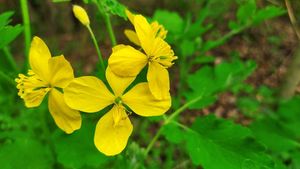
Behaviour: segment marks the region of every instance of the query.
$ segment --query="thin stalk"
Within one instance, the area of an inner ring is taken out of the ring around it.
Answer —
[[[111,23],[110,16],[108,14],[104,14],[105,24],[106,22],[106,27],[109,33],[109,36],[111,40],[112,46],[116,46],[117,42],[116,44],[116,40],[113,30]]]
[[[92,30],[90,26],[88,25],[87,27],[90,33],[91,37],[96,49],[98,56],[101,67],[101,69],[104,73],[105,71],[105,67],[102,55],[100,49],[98,45],[98,43]]]
[[[202,99],[204,97],[201,95],[188,102],[179,108],[168,117],[165,121],[164,125],[169,123],[177,116],[185,110],[190,106],[195,103]]]
[[[52,0],[53,3],[68,2],[71,2],[71,0]]]
[[[154,144],[158,139],[160,136],[162,132],[162,129],[164,128],[160,127],[158,131],[157,131],[155,135],[151,141],[148,145],[145,152],[146,155],[144,156],[148,156],[147,155],[150,151]]]
[[[299,77],[300,71],[300,45],[298,45],[298,48],[293,57],[291,64],[288,68],[288,70],[285,76],[285,78],[284,83],[283,83],[281,88],[280,95],[282,98],[287,99],[291,98],[294,94],[300,81],[300,75]],[[300,43],[300,31],[297,26],[297,20],[294,13],[292,6],[289,0],[285,0],[286,7],[287,9],[291,24],[298,38],[298,39]]]
[[[13,57],[8,47],[4,47],[3,50],[3,51],[5,55],[7,60],[15,72],[18,72],[18,68],[14,58]]]
[[[104,22],[105,20],[106,27],[108,31],[109,35],[112,45],[113,46],[114,46],[118,43],[116,43],[116,39],[114,33],[111,23],[110,17],[109,15],[105,13],[100,4],[100,2],[96,1],[95,3],[97,7],[100,14],[104,17]]]
[[[25,51],[25,57],[26,55],[25,64],[25,68],[26,70],[29,66],[29,52],[31,37],[30,21],[29,14],[28,5],[27,0],[20,0],[22,14],[24,29],[24,35]]]
[[[285,0],[286,7],[288,12],[288,15],[290,19],[290,21],[297,36],[300,41],[300,31],[297,26],[297,20],[294,14],[294,12],[291,4],[289,0]]]
[[[163,126],[168,124],[173,121],[174,118],[176,117],[190,106],[203,98],[203,96],[201,95],[192,100],[188,102],[182,106],[172,113],[169,117],[165,118],[165,116],[164,115],[165,120],[163,124],[159,129],[153,138],[148,145],[146,149],[145,153],[146,157],[148,153],[149,153],[152,148],[154,144],[158,139],[162,133]]]
[[[300,45],[298,45],[298,49],[294,55],[291,63],[286,74],[286,76],[283,84],[281,88],[280,95],[282,98],[287,99],[291,98],[294,94],[300,81]]]

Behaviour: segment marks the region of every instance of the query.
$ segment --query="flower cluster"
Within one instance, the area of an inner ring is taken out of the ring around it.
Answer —
[[[73,70],[68,61],[62,56],[51,57],[49,50],[45,43],[39,37],[34,37],[31,45],[29,57],[31,69],[27,75],[20,74],[16,80],[19,91],[19,96],[24,99],[26,107],[36,107],[40,105],[45,95],[49,92],[49,110],[57,126],[67,133],[71,133],[81,127],[81,117],[79,111],[90,113],[97,112],[109,106],[113,107],[106,114],[101,117],[97,124],[94,137],[94,143],[98,150],[108,156],[119,154],[126,146],[133,129],[129,116],[133,112],[141,116],[158,116],[163,114],[170,108],[171,104],[169,76],[167,68],[173,65],[173,60],[177,59],[169,44],[164,39],[168,32],[156,21],[149,24],[145,17],[141,15],[135,15],[126,10],[126,13],[135,30],[125,30],[125,35],[136,45],[137,49],[131,46],[122,44],[113,47],[112,52],[108,60],[108,65],[105,74],[108,85],[98,78],[93,76],[85,76],[74,78]],[[89,19],[82,7],[74,6],[73,10],[77,18],[84,24],[89,24]],[[132,87],[129,87],[141,71],[146,66],[148,66],[147,78],[147,82],[141,82]]]

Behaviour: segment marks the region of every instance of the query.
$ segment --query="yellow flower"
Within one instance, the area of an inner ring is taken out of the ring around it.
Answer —
[[[76,5],[73,5],[73,12],[75,16],[83,25],[88,26],[90,23],[89,17],[88,16],[85,10],[85,9],[80,6]]]
[[[109,65],[114,73],[120,76],[135,76],[148,64],[147,80],[148,80],[150,90],[154,97],[158,99],[163,99],[169,96],[169,91],[170,87],[169,80],[169,74],[166,68],[173,66],[173,60],[177,59],[173,51],[168,43],[164,41],[160,35],[159,31],[153,28],[142,15],[133,15],[127,14],[134,25],[136,33],[135,42],[140,44],[144,52],[144,53],[139,50],[137,50],[130,46],[123,45],[119,45],[113,48],[113,52],[110,57],[108,61]],[[153,25],[159,25],[155,21]],[[134,32],[130,33],[133,35]]]
[[[167,34],[167,30],[161,25],[156,21],[155,21],[150,24],[150,25],[154,33],[155,36],[156,34],[156,37],[161,37],[159,38],[165,39]],[[140,41],[135,31],[129,29],[125,29],[124,33],[131,42],[138,46],[141,46]],[[137,15],[132,14],[129,10],[125,10],[126,14],[130,22],[134,25],[134,17]]]
[[[49,110],[57,126],[67,133],[71,133],[81,127],[81,117],[79,112],[68,107],[63,99],[63,93],[59,90],[65,88],[74,77],[72,68],[69,62],[65,59],[63,55],[54,57],[52,57],[48,48],[44,42],[39,37],[34,37],[30,48],[29,59],[30,65],[32,70],[29,70],[27,76],[23,74],[19,74],[19,78],[16,78],[17,86],[19,90],[18,94],[25,102],[26,107],[36,107],[40,105],[44,98],[49,91],[49,97],[48,102]]]
[[[65,95],[64,95],[66,102],[71,108],[90,113],[99,111],[110,105],[113,105],[112,109],[104,115],[101,118],[98,122],[95,130],[94,143],[98,150],[108,156],[115,155],[121,153],[126,146],[128,139],[132,132],[133,127],[128,117],[129,110],[125,107],[129,107],[132,111],[141,116],[158,116],[163,114],[170,108],[171,102],[170,96],[163,100],[156,100],[150,92],[149,87],[147,83],[139,83],[127,92],[124,92],[133,81],[134,81],[135,77],[130,77],[122,78],[114,74],[108,66],[106,73],[106,78],[113,92],[110,92],[102,81],[95,77],[91,76],[85,76],[74,79],[65,89]]]

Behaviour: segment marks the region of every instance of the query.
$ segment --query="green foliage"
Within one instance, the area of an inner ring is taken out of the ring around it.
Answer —
[[[214,102],[214,95],[229,88],[232,88],[240,83],[244,80],[255,70],[256,66],[255,62],[249,61],[245,63],[238,59],[234,59],[229,62],[223,62],[219,64],[214,67],[210,66],[205,66],[194,73],[188,76],[187,81],[188,85],[192,92],[187,92],[185,96],[188,101],[194,98],[199,95],[202,95],[207,98],[200,101],[191,106],[190,108],[200,108],[207,105],[206,103],[210,104]]]
[[[71,135],[67,135],[62,132],[57,130],[53,137],[55,149],[57,156],[57,161],[61,164],[67,168],[77,169],[90,168],[97,168],[107,163],[111,159],[98,152],[93,142],[94,134],[96,123],[91,122],[86,120],[87,121],[83,121],[82,128],[78,131]]]
[[[9,11],[11,12],[7,12],[0,14],[0,38],[1,36],[0,43],[0,49],[1,49],[6,46],[10,43],[21,33],[23,28],[22,27],[21,25],[16,25],[14,26],[8,25],[11,21],[10,17],[11,18],[13,14],[13,12]]]
[[[187,148],[192,159],[195,164],[201,164],[204,168],[209,169],[229,168],[232,169],[255,168],[273,168],[273,164],[271,160],[264,152],[265,148],[257,142],[255,140],[249,129],[232,123],[232,122],[216,118],[212,116],[201,118],[196,119],[191,129],[198,133],[190,133],[191,135],[188,139]],[[215,162],[216,158],[218,159],[218,162]]]
[[[116,0],[83,0],[84,3],[95,3],[101,11],[103,14],[107,14],[116,15],[124,18],[125,20],[127,17],[125,13],[125,6],[120,3]]]
[[[258,143],[249,129],[236,124],[230,121],[222,119],[218,119],[213,116],[208,116],[204,117],[198,117],[194,122],[191,128],[184,128],[184,131],[174,124],[168,124],[163,133],[168,140],[176,144],[185,142],[187,152],[195,165],[200,165],[206,169],[211,169],[228,168],[232,169],[257,168],[273,168],[274,165],[271,158],[265,153],[265,147]]]
[[[300,97],[297,96],[289,100],[283,101],[279,104],[278,110],[269,114],[263,114],[264,116],[260,119],[258,119],[251,124],[250,128],[253,132],[257,139],[262,143],[267,146],[268,149],[275,158],[279,164],[288,161],[290,162],[286,166],[295,169],[299,168],[299,155],[300,141],[299,143],[300,134],[298,128],[300,124],[299,118],[300,116],[299,105],[300,101]],[[284,164],[280,168],[286,168]]]
[[[26,137],[21,137],[21,135],[17,135],[20,137],[11,143],[4,143],[6,144],[0,146],[0,150],[1,166],[2,169],[11,169],[16,168],[31,169],[35,168],[50,169],[52,168],[53,160],[51,153],[48,147],[44,145],[40,142],[34,139]]]
[[[175,12],[171,12],[163,10],[156,10],[154,15],[153,18],[153,19],[157,21],[161,24],[163,24],[168,31],[169,32],[173,34],[175,34],[182,33],[183,31],[184,26],[184,22],[182,18]]]

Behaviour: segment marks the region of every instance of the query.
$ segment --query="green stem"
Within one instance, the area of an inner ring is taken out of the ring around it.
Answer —
[[[162,126],[166,125],[173,121],[173,119],[185,110],[190,106],[195,103],[202,99],[204,97],[201,95],[192,100],[188,102],[179,108],[168,117],[166,119],[164,116],[165,120],[163,124],[159,129],[155,136],[153,138],[148,145],[146,149],[145,153],[146,157],[147,155],[150,151],[152,148],[154,144],[158,139],[162,133],[163,126],[162,128]]]
[[[68,2],[71,2],[71,0],[52,0],[53,3]]]
[[[108,14],[104,14],[105,21],[107,29],[108,30],[112,45],[112,46],[116,46],[117,42],[116,44],[116,40],[113,30],[111,23],[110,16]]]
[[[15,72],[18,72],[18,68],[14,58],[13,57],[8,47],[4,47],[3,49],[4,55],[5,53],[6,58],[11,66]]]
[[[25,50],[25,54],[26,58],[25,63],[25,68],[26,70],[29,66],[29,52],[31,37],[30,21],[29,14],[28,5],[27,0],[20,0],[21,7],[22,13],[23,22],[24,28],[24,36]]]
[[[101,67],[101,69],[104,73],[105,71],[105,67],[102,55],[100,49],[98,45],[98,43],[92,30],[90,26],[88,25],[87,27],[89,31],[94,44],[98,55],[99,60]]]
[[[161,126],[160,128],[156,133],[152,140],[151,141],[148,145],[145,152],[145,156],[147,156],[147,155],[150,151],[154,144],[158,139],[162,132],[162,128],[163,129]]]
[[[194,131],[187,126],[178,122],[174,121],[172,121],[172,123],[178,126],[187,131],[194,132]]]
[[[103,15],[107,30],[108,30],[109,36],[111,40],[112,46],[115,46],[117,44],[116,41],[116,40],[113,30],[111,23],[110,16],[104,12],[104,10],[101,6],[99,1],[95,1],[95,3],[97,7],[100,14]]]

